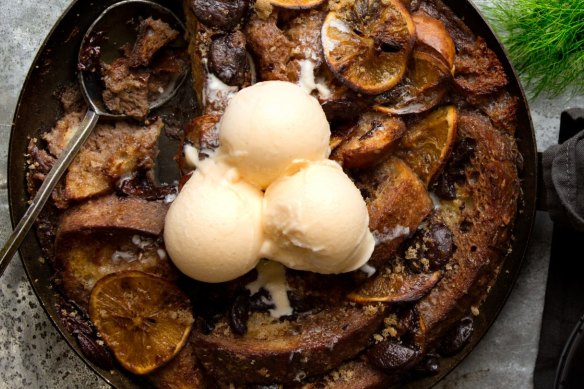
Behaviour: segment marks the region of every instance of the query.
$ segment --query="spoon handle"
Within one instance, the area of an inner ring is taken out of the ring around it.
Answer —
[[[56,185],[75,157],[91,133],[97,122],[99,117],[97,113],[90,109],[86,114],[78,129],[72,137],[49,172],[27,210],[2,248],[0,252],[0,277],[1,277],[10,261],[20,246],[25,237],[51,195]]]

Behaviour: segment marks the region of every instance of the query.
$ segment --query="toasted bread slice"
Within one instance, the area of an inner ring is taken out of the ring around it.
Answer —
[[[466,92],[481,95],[492,93],[497,91],[508,84],[508,79],[502,65],[493,51],[489,49],[484,39],[479,37],[474,42],[462,45],[459,50],[455,58],[455,67],[454,82],[455,86]]]
[[[363,173],[359,178],[358,186],[366,195],[366,200],[370,218],[369,226],[377,240],[375,250],[369,262],[374,267],[380,266],[389,261],[397,248],[408,236],[416,230],[419,225],[431,211],[433,206],[432,201],[427,192],[424,184],[420,179],[401,159],[394,157],[390,158],[368,171]]]
[[[466,96],[467,102],[481,110],[484,114],[488,116],[495,127],[505,129],[512,135],[514,134],[517,126],[517,111],[519,99],[515,96],[513,96],[508,92],[504,90],[492,94],[482,95],[476,95],[470,94]]]
[[[166,204],[159,202],[148,201],[138,198],[126,197],[120,197],[113,195],[109,195],[88,201],[70,209],[63,216],[57,234],[57,239],[71,232],[75,232],[116,229],[131,230],[137,232],[156,236],[161,234],[164,223],[164,218],[168,208]]]
[[[493,128],[488,118],[476,112],[461,114],[459,125],[459,136],[476,140],[474,156],[465,169],[466,180],[461,184],[457,184],[457,199],[449,201],[442,201],[442,205],[437,211],[453,233],[456,248],[447,271],[442,279],[430,293],[419,302],[418,307],[421,316],[428,327],[430,339],[435,340],[451,325],[465,315],[469,314],[468,310],[471,305],[479,306],[484,296],[483,292],[493,280],[508,248],[512,222],[517,210],[517,199],[519,195],[519,181],[517,173],[517,151],[511,136]]]
[[[138,270],[171,279],[177,279],[178,273],[168,258],[161,241],[158,237],[162,230],[167,207],[161,203],[132,198],[119,198],[115,196],[107,196],[72,208],[65,213],[57,232],[56,249],[57,266],[63,287],[67,295],[82,306],[87,307],[90,292],[97,281],[106,275],[123,270]]]
[[[365,348],[370,337],[381,324],[384,314],[384,308],[370,305],[365,307],[337,306],[303,316],[294,321],[280,321],[264,313],[254,313],[249,320],[247,333],[243,336],[234,335],[225,321],[221,321],[208,336],[198,331],[194,334],[197,355],[207,372],[215,378],[229,382],[244,382],[269,384],[274,382],[287,383],[301,380],[307,377],[323,373],[338,366],[344,361],[353,357]]]
[[[163,125],[160,119],[145,127],[125,122],[118,122],[114,125],[102,123],[98,125],[69,168],[65,178],[65,195],[70,200],[80,200],[98,195],[112,192],[116,181],[125,175],[139,168],[149,170],[153,168],[157,153],[157,140]]]

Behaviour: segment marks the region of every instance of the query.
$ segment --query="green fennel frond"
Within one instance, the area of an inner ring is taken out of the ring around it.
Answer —
[[[584,0],[495,0],[492,5],[486,8],[487,18],[493,23],[509,53],[511,61],[534,96],[544,93],[555,97],[569,87],[574,93],[584,93]]]

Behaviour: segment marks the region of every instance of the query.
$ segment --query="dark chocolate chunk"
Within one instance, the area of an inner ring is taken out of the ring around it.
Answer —
[[[248,0],[191,0],[191,8],[198,20],[206,26],[211,28],[215,28],[224,31],[230,31],[239,23],[245,14],[248,8]]]
[[[404,371],[413,367],[419,356],[419,352],[414,349],[392,341],[386,340],[373,346],[368,350],[367,355],[371,363],[375,366],[385,371]]]
[[[431,269],[436,270],[441,268],[450,258],[454,250],[454,242],[452,233],[447,226],[441,223],[437,223],[430,226],[426,231],[423,237],[425,249],[424,255],[430,262]]]
[[[234,301],[229,310],[229,325],[231,329],[235,334],[240,335],[244,335],[247,331],[247,322],[249,318],[250,302],[248,293],[242,293],[236,297]]]
[[[443,356],[451,356],[457,354],[469,341],[474,329],[474,323],[472,317],[465,317],[453,328],[447,332],[441,343],[438,351]]]
[[[249,73],[249,66],[247,58],[245,35],[241,31],[237,31],[229,34],[219,36],[213,39],[210,47],[209,60],[209,64],[211,72],[227,85],[234,86],[243,86]]]

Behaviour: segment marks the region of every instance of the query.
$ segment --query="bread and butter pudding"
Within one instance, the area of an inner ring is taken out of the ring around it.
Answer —
[[[179,196],[171,186],[156,187],[152,176],[158,136],[164,123],[151,117],[147,126],[128,122],[102,123],[72,166],[37,229],[48,257],[54,258],[55,282],[64,296],[63,320],[93,360],[104,365],[110,356],[127,371],[146,377],[156,387],[240,387],[383,388],[438,371],[440,358],[460,351],[472,332],[472,322],[508,251],[520,196],[518,170],[521,160],[514,137],[517,99],[506,90],[507,78],[494,52],[439,0],[400,2],[396,0],[193,0],[184,2],[194,92],[199,100],[200,115],[185,125],[177,158],[181,175]],[[32,143],[29,181],[31,192],[81,117],[82,106],[70,91],[62,96],[66,114],[43,138],[47,145]]]

